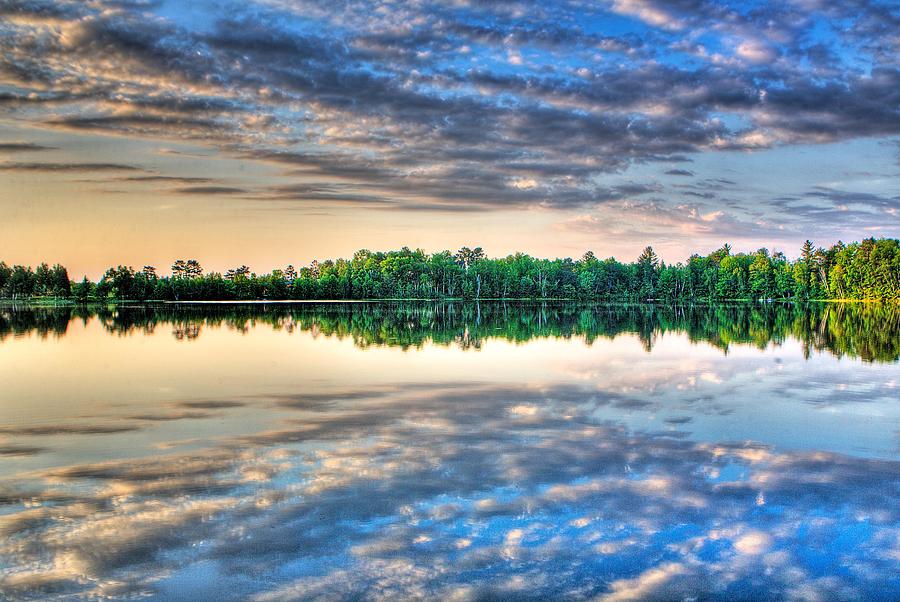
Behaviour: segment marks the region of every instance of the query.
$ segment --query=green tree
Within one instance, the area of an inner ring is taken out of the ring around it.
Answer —
[[[74,285],[71,290],[72,296],[76,302],[83,304],[88,302],[94,296],[94,284],[85,276],[82,280]]]
[[[656,290],[659,274],[659,261],[657,255],[651,246],[647,246],[638,257],[637,262],[639,286],[638,292],[640,299],[645,300],[654,298],[656,294]]]
[[[758,299],[767,299],[775,297],[775,275],[771,258],[767,249],[762,248],[754,255],[749,267],[749,277],[750,291],[753,298]]]

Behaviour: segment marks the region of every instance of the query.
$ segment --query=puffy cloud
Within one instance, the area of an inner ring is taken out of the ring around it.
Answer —
[[[4,143],[0,143],[0,153],[35,152],[53,150],[56,148],[27,142],[8,142]]]
[[[528,206],[567,208],[590,206],[603,199],[598,180],[634,165],[674,159],[702,151],[750,150],[800,142],[822,142],[899,133],[898,86],[896,11],[878,2],[743,5],[694,1],[619,0],[603,6],[563,1],[552,12],[539,2],[381,4],[316,2],[195,3],[189,12],[153,2],[93,2],[14,0],[1,8],[8,21],[0,31],[2,105],[28,123],[67,131],[193,142],[242,158],[296,164],[286,183],[253,194],[261,200],[369,203],[413,209],[478,210]],[[592,26],[614,16],[634,21],[624,34],[602,35]],[[306,186],[326,190],[341,183],[340,193],[292,194],[278,187]],[[721,113],[741,114],[744,124],[725,125]]]
[[[233,187],[221,186],[191,186],[174,189],[174,192],[179,194],[202,195],[227,195],[242,194],[247,192],[245,189]]]
[[[4,171],[21,172],[41,172],[64,173],[84,173],[130,171],[142,171],[141,168],[135,166],[115,163],[75,163],[23,162],[7,162],[5,163],[0,163],[0,170]]]
[[[642,599],[648,599],[670,595],[674,592],[665,589],[674,577],[684,574],[686,570],[682,564],[676,563],[669,563],[649,569],[633,579],[625,579],[614,581],[611,585],[612,592],[602,597],[605,602],[613,602]]]

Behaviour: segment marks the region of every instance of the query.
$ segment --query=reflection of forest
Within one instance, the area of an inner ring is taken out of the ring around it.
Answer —
[[[71,320],[98,320],[109,332],[125,336],[137,330],[152,332],[159,328],[168,328],[177,339],[189,340],[201,336],[203,327],[223,327],[243,331],[264,323],[277,330],[302,330],[321,336],[351,337],[358,347],[377,345],[416,347],[428,342],[477,349],[485,339],[496,338],[522,342],[538,337],[582,337],[589,343],[599,337],[614,337],[621,333],[637,333],[649,352],[658,334],[670,332],[686,332],[691,340],[707,342],[726,351],[732,343],[752,344],[761,348],[792,337],[803,342],[806,355],[812,350],[826,350],[838,356],[859,357],[866,361],[891,362],[900,359],[900,306],[893,304],[820,304],[704,305],[682,306],[634,305],[519,304],[499,303],[390,303],[159,305],[45,308],[17,305],[0,307],[0,340],[12,335],[35,332],[41,335],[64,335]]]

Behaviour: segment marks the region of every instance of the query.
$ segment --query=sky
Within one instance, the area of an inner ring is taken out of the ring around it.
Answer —
[[[718,2],[699,0],[519,1],[199,0],[0,0],[0,258],[9,263],[62,262],[74,277],[100,275],[108,265],[155,265],[165,271],[175,258],[196,258],[208,269],[223,270],[245,263],[257,271],[371,250],[417,247],[430,251],[480,245],[492,257],[519,251],[550,257],[580,256],[585,250],[630,261],[649,243],[667,263],[685,260],[691,252],[707,253],[729,241],[736,250],[781,249],[793,258],[807,237],[820,245],[900,233],[900,4],[878,0]]]

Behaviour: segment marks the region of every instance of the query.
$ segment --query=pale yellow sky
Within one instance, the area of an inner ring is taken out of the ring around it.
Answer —
[[[121,264],[134,266],[153,265],[164,274],[175,259],[197,258],[207,270],[223,271],[244,264],[261,273],[290,264],[300,267],[315,258],[349,257],[357,249],[388,250],[407,246],[433,252],[465,246],[482,246],[491,257],[520,251],[543,257],[578,257],[590,249],[598,256],[630,261],[649,243],[666,262],[684,261],[692,252],[708,253],[728,240],[736,250],[751,251],[763,246],[795,255],[801,241],[810,235],[820,244],[891,234],[897,230],[897,215],[889,214],[865,227],[843,222],[813,223],[783,210],[767,215],[763,207],[731,200],[720,205],[698,204],[662,189],[656,199],[615,199],[584,207],[547,207],[537,204],[506,208],[501,204],[487,210],[448,211],[335,200],[269,200],[249,192],[266,185],[297,182],[298,175],[275,163],[247,159],[209,147],[118,136],[55,132],[0,120],[2,139],[40,144],[49,150],[0,153],[0,259],[10,264],[63,263],[73,279],[99,277],[107,267]],[[776,195],[765,188],[789,181],[792,172],[803,178],[798,186],[810,188],[812,182],[833,186],[890,187],[893,180],[864,176],[827,181],[850,152],[860,162],[890,161],[875,142],[838,145],[818,164],[800,160],[792,171],[783,150],[698,156],[693,168],[706,164],[742,183],[750,195]],[[660,180],[640,166],[610,177],[615,181]],[[206,186],[238,189],[224,195]],[[51,170],[46,165],[67,165],[71,168]]]
[[[31,265],[44,261],[61,263],[69,268],[71,277],[98,276],[108,267],[120,263],[133,266],[154,265],[165,273],[175,258],[196,258],[207,268],[222,271],[244,263],[261,272],[288,264],[305,265],[314,258],[348,257],[357,249],[387,250],[406,246],[433,251],[480,245],[493,257],[521,251],[540,256],[579,256],[589,248],[599,255],[630,259],[652,241],[677,261],[683,243],[659,245],[659,236],[604,235],[579,222],[580,210],[563,210],[537,207],[465,212],[405,211],[392,208],[355,206],[344,203],[248,200],[241,195],[177,194],[170,183],[123,181],[133,175],[129,172],[108,171],[83,172],[0,171],[0,209],[5,217],[0,224],[0,260]],[[117,137],[38,134],[42,144],[53,145],[61,150],[20,153],[6,162],[53,161],[104,164],[124,157],[166,177],[211,177],[239,188],[262,180],[283,178],[278,168],[245,160],[177,156],[159,153],[167,144],[137,142]],[[33,132],[16,129],[19,139]],[[626,216],[609,214],[625,222]]]

